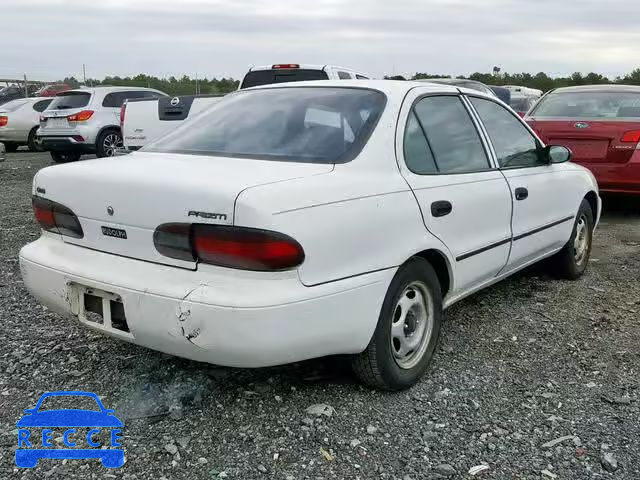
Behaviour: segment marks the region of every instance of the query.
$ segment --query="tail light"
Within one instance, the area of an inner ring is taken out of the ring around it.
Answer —
[[[296,69],[300,68],[300,65],[298,64],[274,64],[273,66],[272,64],[272,69]]]
[[[624,133],[621,139],[621,142],[630,143],[640,143],[640,130],[632,130],[634,131],[629,131]],[[1,118],[0,116],[0,122],[1,120],[2,116]]]
[[[43,116],[45,115],[40,115],[39,119],[40,123],[45,123],[47,121],[47,117]]]
[[[154,233],[154,243],[157,250],[165,256],[187,261],[194,261],[237,269],[260,271],[276,271],[289,269],[299,266],[304,260],[305,256],[301,245],[291,237],[281,233],[253,228],[202,224],[173,223],[159,226]]]
[[[69,122],[81,122],[89,120],[92,116],[94,112],[95,111],[87,110],[83,110],[83,111],[70,115],[66,117]]]
[[[83,231],[76,215],[68,208],[55,202],[36,196],[32,196],[32,204],[35,217],[43,230],[76,238],[83,238]]]
[[[121,131],[123,131],[124,121],[125,120],[126,108],[127,105],[126,102],[122,104],[120,111],[120,125]]]
[[[6,116],[0,116],[0,127],[6,126],[8,123],[8,117]]]

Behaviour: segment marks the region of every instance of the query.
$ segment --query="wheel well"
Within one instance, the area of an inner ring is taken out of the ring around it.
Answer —
[[[415,256],[420,257],[428,261],[434,269],[441,286],[442,296],[443,297],[449,292],[451,285],[451,275],[446,256],[440,251],[433,249],[425,250],[414,255]]]
[[[598,214],[598,198],[597,194],[593,191],[589,191],[585,196],[585,198],[591,207],[594,218],[596,218]]]

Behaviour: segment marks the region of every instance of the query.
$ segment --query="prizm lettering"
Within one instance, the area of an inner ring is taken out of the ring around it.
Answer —
[[[42,194],[46,194],[46,190],[45,189],[41,187],[37,187],[36,190],[37,193]]]
[[[222,213],[213,213],[205,212],[193,211],[189,211],[188,216],[192,216],[216,220],[227,220],[227,215]]]

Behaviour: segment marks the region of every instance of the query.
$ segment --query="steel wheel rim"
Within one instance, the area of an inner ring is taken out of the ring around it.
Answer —
[[[121,148],[123,144],[122,140],[120,136],[114,133],[113,133],[106,136],[103,142],[103,148],[106,156],[114,156],[118,148]]]
[[[576,232],[574,240],[574,258],[577,264],[582,264],[586,256],[588,249],[589,238],[588,231],[588,225],[587,220],[585,215],[581,215],[576,225]]]
[[[403,369],[410,369],[416,366],[421,360],[429,345],[433,332],[433,300],[429,290],[423,282],[415,281],[406,286],[399,298],[392,313],[391,330],[391,349],[396,364]]]

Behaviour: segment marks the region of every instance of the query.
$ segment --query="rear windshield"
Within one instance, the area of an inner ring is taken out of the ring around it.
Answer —
[[[297,81],[318,80],[325,80],[329,78],[327,74],[324,70],[310,69],[272,69],[270,70],[260,70],[250,71],[245,77],[240,88],[246,88],[277,83],[284,83]]]
[[[360,152],[374,128],[384,108],[386,101],[385,95],[378,91],[356,88],[303,87],[299,88],[279,88],[237,92],[226,97],[201,115],[186,123],[171,134],[146,147],[146,151],[263,159],[271,160],[326,164],[348,162]]]
[[[5,112],[12,112],[18,109],[23,106],[26,102],[26,100],[24,99],[17,99],[8,102],[2,105],[0,105],[0,111]]]
[[[549,94],[540,101],[532,114],[538,117],[584,118],[635,118],[640,117],[640,93],[630,92],[559,92]]]
[[[511,100],[510,105],[513,110],[520,112],[527,112],[533,103],[533,100],[529,98],[525,97],[516,98],[512,97]]]
[[[92,95],[88,92],[70,91],[57,94],[53,101],[51,103],[48,108],[50,110],[59,110],[79,108],[87,106]]]

